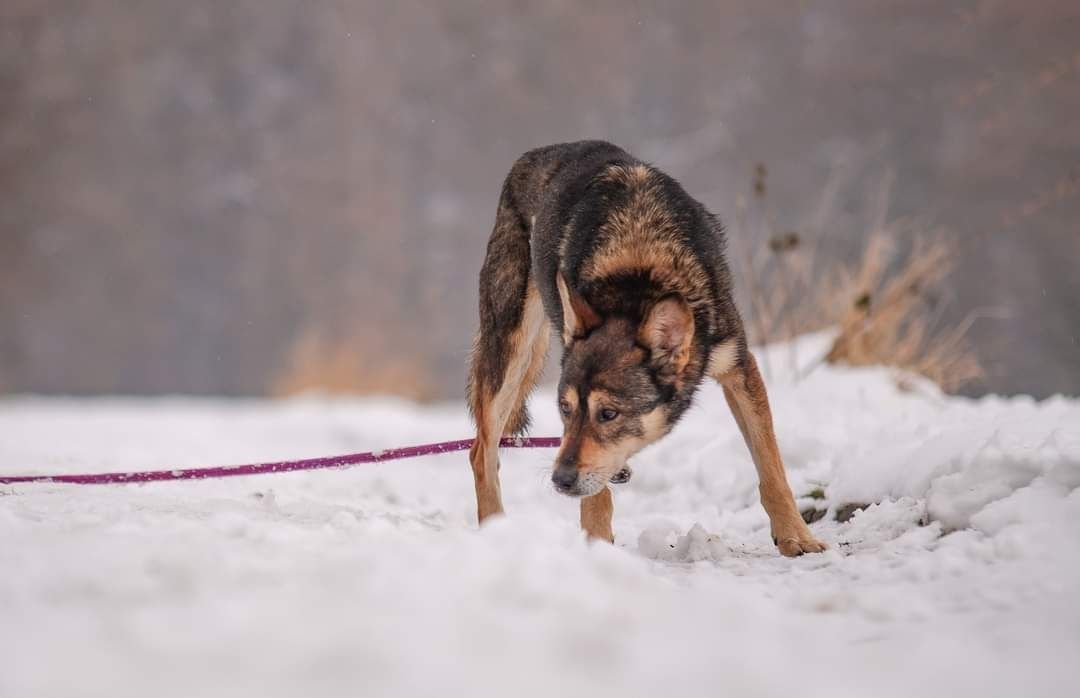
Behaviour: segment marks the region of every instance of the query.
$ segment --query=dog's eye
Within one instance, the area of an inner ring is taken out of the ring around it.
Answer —
[[[599,411],[598,416],[598,421],[603,422],[608,422],[614,420],[619,414],[617,410],[610,408],[604,408]]]
[[[569,402],[565,400],[559,400],[559,408],[561,412],[564,416],[568,416],[572,413],[572,408]]]

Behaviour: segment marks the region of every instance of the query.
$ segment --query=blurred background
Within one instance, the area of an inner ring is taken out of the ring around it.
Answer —
[[[276,395],[311,389],[390,393],[421,399],[460,398],[476,315],[477,278],[503,177],[520,152],[555,141],[608,139],[667,170],[726,222],[745,315],[760,340],[880,309],[874,277],[918,260],[931,239],[941,257],[920,297],[921,332],[942,332],[982,367],[944,385],[967,393],[1080,394],[1080,4],[1073,0],[1007,1],[661,2],[286,2],[282,0],[81,0],[5,0],[0,7],[0,392]],[[783,319],[792,297],[828,297],[789,286],[795,276],[805,285],[846,277],[844,301],[816,316]],[[770,307],[768,292],[786,282],[787,298]],[[901,251],[894,257],[867,243],[884,238]]]

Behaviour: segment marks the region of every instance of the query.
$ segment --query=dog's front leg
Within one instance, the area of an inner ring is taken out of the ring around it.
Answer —
[[[774,542],[784,556],[796,556],[809,552],[821,552],[827,547],[814,537],[797,509],[786,475],[773,428],[773,423],[765,386],[753,356],[747,352],[745,361],[740,365],[732,366],[725,372],[712,375],[723,386],[725,397],[750,451],[758,473],[761,501],[770,519]]]
[[[597,494],[582,498],[580,506],[580,518],[582,527],[590,538],[605,540],[610,543],[615,542],[612,530],[613,498],[610,488],[606,487]]]

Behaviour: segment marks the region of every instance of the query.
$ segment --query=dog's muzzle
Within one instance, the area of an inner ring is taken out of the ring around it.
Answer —
[[[552,475],[552,482],[555,488],[559,493],[571,496],[578,496],[577,488],[579,479],[577,469],[573,467],[558,466],[554,471]]]
[[[573,467],[560,467],[556,468],[552,475],[552,482],[557,492],[569,496],[586,496],[597,493],[593,489],[600,490],[595,487],[596,473],[590,473],[583,478],[579,476],[579,471]],[[625,466],[610,477],[609,482],[613,484],[622,484],[631,480],[632,472],[629,466]]]

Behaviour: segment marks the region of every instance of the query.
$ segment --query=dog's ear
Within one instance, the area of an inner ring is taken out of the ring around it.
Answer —
[[[694,317],[690,307],[680,295],[668,295],[655,302],[648,311],[638,330],[638,341],[651,350],[651,362],[663,378],[675,382],[689,363],[691,346],[695,329]]]
[[[563,313],[563,340],[565,345],[569,345],[573,339],[583,337],[590,331],[601,324],[602,319],[580,294],[570,288],[560,270],[555,274]]]

